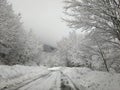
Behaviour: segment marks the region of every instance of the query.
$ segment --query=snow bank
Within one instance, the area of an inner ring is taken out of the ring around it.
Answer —
[[[97,90],[95,89],[100,90],[120,90],[120,74],[114,74],[103,72],[101,72],[93,71],[85,75],[83,80],[86,82],[82,83],[87,86],[89,89],[90,90]]]
[[[105,72],[93,71],[87,68],[65,68],[63,72],[70,77],[75,84],[79,87],[81,85],[87,88],[85,89],[87,90],[120,90],[120,74],[110,73]]]
[[[62,67],[51,67],[53,68],[48,68],[48,70],[55,71],[56,70],[60,70],[64,68]]]

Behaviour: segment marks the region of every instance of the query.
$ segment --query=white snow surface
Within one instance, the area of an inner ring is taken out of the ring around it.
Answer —
[[[103,72],[97,71],[93,71],[87,68],[66,68],[68,69],[64,69],[64,73],[68,75],[73,81],[77,86],[83,85],[82,86],[86,87],[86,90],[120,90],[120,74],[112,73]]]
[[[14,86],[25,81],[35,77],[39,75],[40,75],[51,72],[50,76],[44,80],[44,78],[40,78],[40,81],[34,82],[30,84],[27,86],[21,88],[20,90],[51,90],[51,87],[53,87],[52,90],[59,90],[57,89],[54,88],[59,87],[59,89],[60,90],[60,80],[61,76],[59,71],[61,71],[67,76],[71,79],[76,86],[82,88],[80,87],[84,87],[87,89],[79,89],[82,90],[120,90],[120,74],[114,73],[110,73],[97,71],[93,71],[87,68],[76,68],[62,67],[58,67],[48,68],[40,66],[41,67],[35,66],[19,66],[21,65],[10,66],[0,65],[0,89],[6,86],[12,85]],[[45,82],[40,82],[43,80]],[[29,86],[34,85],[31,87]],[[33,86],[36,85],[38,86]],[[25,89],[28,88],[30,89]],[[40,83],[37,83],[38,82]]]

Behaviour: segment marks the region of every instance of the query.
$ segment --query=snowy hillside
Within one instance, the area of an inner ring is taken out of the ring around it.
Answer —
[[[0,90],[14,90],[13,88],[20,88],[15,90],[38,90],[38,89],[43,90],[61,90],[61,85],[63,81],[67,81],[67,86],[74,88],[74,89],[71,90],[120,90],[120,74],[116,74],[104,72],[92,71],[90,69],[86,68],[75,68],[61,67],[47,68],[43,67],[23,66],[18,65],[12,66],[5,66],[1,65],[0,68]],[[77,87],[78,89],[75,88]],[[69,89],[64,89],[67,90]],[[47,87],[46,85],[47,83]]]

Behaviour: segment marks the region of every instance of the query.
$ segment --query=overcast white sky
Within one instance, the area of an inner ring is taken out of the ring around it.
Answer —
[[[13,9],[18,13],[20,12],[22,16],[22,21],[23,21],[26,28],[32,28],[35,32],[36,33],[38,34],[43,42],[48,43],[52,45],[55,45],[56,41],[60,40],[62,37],[68,35],[68,33],[70,30],[66,25],[66,23],[61,20],[61,18],[63,15],[63,5],[62,0],[7,0],[10,1],[13,5]]]

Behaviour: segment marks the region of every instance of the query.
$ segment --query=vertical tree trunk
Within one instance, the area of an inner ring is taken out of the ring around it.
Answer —
[[[109,71],[107,64],[107,63],[102,52],[101,51],[101,55],[104,62],[105,67],[107,71],[108,73]]]
[[[104,54],[99,44],[95,38],[93,39],[96,41],[99,51],[100,54],[103,60],[105,67],[107,71],[108,73],[109,71],[109,70],[106,59],[104,58]]]

